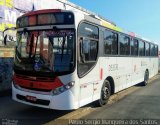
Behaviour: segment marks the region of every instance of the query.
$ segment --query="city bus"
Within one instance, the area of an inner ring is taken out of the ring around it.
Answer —
[[[114,24],[114,23],[104,19],[97,15],[82,12],[58,9],[47,9],[43,10],[39,10],[30,12],[23,15],[17,19],[16,26],[17,33],[16,38],[13,79],[12,88],[12,97],[15,101],[29,105],[51,109],[64,110],[71,110],[76,109],[92,102],[98,106],[102,106],[106,104],[111,95],[125,89],[137,84],[140,83],[146,86],[148,82],[148,80],[158,73],[158,45],[151,41],[139,36],[132,32],[125,31]]]

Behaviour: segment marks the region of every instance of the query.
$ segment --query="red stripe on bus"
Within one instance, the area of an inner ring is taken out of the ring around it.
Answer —
[[[103,78],[103,69],[101,67],[100,72],[100,80],[104,79]]]
[[[24,86],[24,88],[39,89],[48,90],[52,90],[58,87],[63,86],[63,83],[57,78],[55,78],[55,80],[51,82],[46,82],[36,81],[23,79],[17,78],[15,75],[13,78],[14,84],[16,84],[23,88]]]

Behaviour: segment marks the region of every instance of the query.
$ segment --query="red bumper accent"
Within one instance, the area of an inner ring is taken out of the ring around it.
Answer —
[[[26,88],[35,89],[48,90],[52,90],[58,87],[63,86],[62,82],[57,78],[56,78],[52,81],[47,81],[49,82],[44,81],[46,82],[36,80],[32,80],[31,78],[31,80],[25,79],[25,75],[24,78],[24,79],[16,77],[16,76],[15,74],[13,78],[14,84],[16,84],[23,88],[23,87]]]

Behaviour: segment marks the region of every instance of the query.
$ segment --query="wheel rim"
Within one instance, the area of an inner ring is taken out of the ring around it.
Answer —
[[[105,101],[103,102],[107,101],[110,95],[110,91],[106,84],[105,85],[102,90],[102,94],[101,97],[102,101]]]

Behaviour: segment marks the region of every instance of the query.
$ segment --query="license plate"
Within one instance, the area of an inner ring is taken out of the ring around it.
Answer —
[[[32,96],[28,96],[27,94],[26,98],[27,100],[34,101],[34,102],[37,101],[37,98]]]

